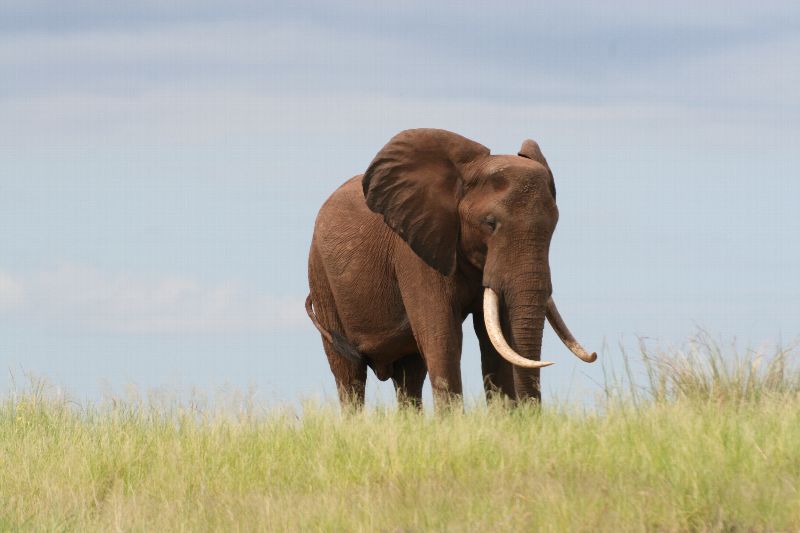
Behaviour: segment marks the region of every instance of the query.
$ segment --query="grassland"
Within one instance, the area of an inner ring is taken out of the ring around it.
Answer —
[[[251,404],[217,411],[188,404],[154,405],[147,402],[116,402],[95,406],[76,406],[35,387],[10,395],[0,406],[0,529],[104,531],[259,530],[449,531],[520,530],[800,530],[800,381],[785,352],[761,362],[754,354],[736,359],[707,344],[688,356],[642,354],[646,378],[638,387],[614,377],[598,407],[590,409],[554,405],[508,408],[500,403],[468,405],[466,411],[436,417],[381,407],[343,416],[332,406],[306,406],[301,416],[290,410],[261,410]]]

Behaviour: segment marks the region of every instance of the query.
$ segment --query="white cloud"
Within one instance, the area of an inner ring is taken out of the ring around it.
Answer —
[[[99,23],[52,31],[30,30],[0,33],[0,79],[5,80],[0,102],[0,157],[15,157],[27,148],[104,150],[108,148],[198,146],[215,148],[254,146],[284,150],[305,138],[384,139],[406,127],[436,126],[488,141],[493,137],[547,136],[551,143],[662,147],[703,145],[793,147],[800,113],[795,94],[800,78],[800,39],[783,27],[774,29],[789,3],[737,4],[736,9],[692,5],[691,9],[643,7],[625,0],[615,9],[573,2],[540,8],[515,3],[506,7],[515,17],[502,17],[472,3],[447,16],[452,9],[417,3],[390,8],[346,1],[316,17],[286,9],[247,18],[237,15],[222,17],[207,3],[197,18],[188,5],[173,3],[165,9],[174,15],[158,22],[144,17],[136,25],[100,18]],[[423,22],[423,30],[400,32],[388,9],[397,9],[398,18]],[[87,1],[76,9],[89,13],[106,10],[102,2]],[[610,43],[618,44],[617,57],[605,50]],[[259,6],[246,2],[237,5],[246,12]],[[341,17],[348,9],[362,18]],[[753,21],[763,16],[772,22],[761,25]],[[368,21],[383,17],[377,27]],[[536,21],[530,32],[524,25]]]
[[[631,56],[618,61],[599,52],[616,25],[628,17],[627,27],[659,20],[661,13],[631,5],[620,20],[619,11],[605,7],[590,16],[563,18],[557,14],[579,9],[573,2],[565,7],[544,9],[534,31],[554,33],[554,39],[527,40],[520,21],[538,14],[536,8],[514,17],[510,40],[523,46],[511,57],[502,46],[482,54],[480,41],[453,34],[455,28],[442,27],[442,34],[405,35],[396,32],[352,31],[341,22],[289,17],[181,19],[141,26],[113,25],[75,31],[29,31],[0,33],[0,79],[5,80],[0,102],[0,135],[6,148],[38,146],[107,146],[244,143],[258,135],[377,135],[381,138],[407,126],[439,126],[474,134],[496,127],[570,131],[607,139],[610,131],[624,144],[640,138],[650,144],[667,139],[729,139],[732,144],[748,145],[752,139],[766,139],[768,143],[788,143],[784,128],[795,128],[799,112],[794,92],[800,78],[796,60],[800,47],[796,34],[755,34],[736,41],[725,32],[713,48],[686,45],[688,52],[647,61]],[[694,10],[670,9],[674,21],[662,25],[692,26],[691,21],[705,21],[705,15]],[[484,11],[473,6],[458,12],[467,28],[475,28]],[[727,27],[740,24],[741,15],[724,9],[712,19]],[[623,44],[628,55],[649,40],[642,31]],[[357,3],[344,4],[375,17],[377,12]],[[426,8],[405,10],[405,16],[421,18]],[[572,34],[581,45],[564,49]],[[680,45],[684,34],[666,34]],[[556,27],[540,22],[552,19],[562,20]],[[89,1],[84,7],[91,11],[101,5]],[[497,16],[486,21],[497,31]],[[592,22],[594,15],[610,19]]]
[[[26,275],[15,275],[0,271],[0,311],[6,320],[13,319],[42,323],[55,327],[117,333],[223,333],[272,331],[296,327],[307,322],[302,298],[282,297],[276,298],[233,283],[205,285],[193,279],[181,277],[148,277],[126,273],[110,273],[86,266],[66,264],[49,270]]]
[[[0,272],[0,312],[6,309],[11,309],[20,305],[24,300],[24,293],[22,287],[16,279],[10,275],[1,271]]]

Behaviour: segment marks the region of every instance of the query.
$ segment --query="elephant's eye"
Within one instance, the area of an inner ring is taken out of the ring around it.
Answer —
[[[489,229],[490,229],[493,233],[496,228],[497,224],[496,218],[492,215],[487,215],[483,220],[483,224]]]

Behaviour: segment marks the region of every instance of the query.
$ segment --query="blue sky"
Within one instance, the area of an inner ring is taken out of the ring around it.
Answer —
[[[604,360],[619,361],[619,342],[632,346],[640,335],[665,344],[680,344],[700,326],[721,337],[754,346],[800,338],[800,248],[800,172],[800,5],[795,2],[602,2],[505,3],[490,9],[476,3],[274,2],[141,2],[127,6],[92,0],[67,3],[5,0],[0,5],[0,361],[2,389],[26,371],[44,377],[82,399],[129,386],[178,389],[254,386],[264,399],[289,402],[334,390],[318,336],[304,315],[306,256],[316,210],[343,180],[361,172],[389,137],[408,127],[441,127],[467,135],[499,153],[515,153],[525,137],[538,140],[554,170],[561,214],[551,251],[555,296],[574,333],[592,350],[607,346]],[[576,361],[548,331],[543,354],[559,363],[544,374],[545,396],[583,398],[595,392],[603,369]],[[481,387],[477,347],[467,321],[463,371],[467,392],[476,395]],[[371,394],[391,397],[390,389],[371,380]]]

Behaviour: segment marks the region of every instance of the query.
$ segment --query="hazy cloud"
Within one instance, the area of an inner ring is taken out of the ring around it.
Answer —
[[[80,328],[96,332],[129,333],[200,333],[263,332],[293,328],[307,321],[301,300],[297,298],[278,298],[263,294],[234,283],[208,285],[186,277],[150,277],[125,273],[108,273],[92,267],[72,264],[64,264],[50,270],[20,275],[0,271],[0,308],[5,320],[21,319],[54,327]]]
[[[411,19],[433,23],[482,21],[490,26],[504,25],[513,29],[540,21],[548,23],[535,28],[544,32],[553,22],[584,29],[588,26],[629,25],[664,27],[706,26],[729,28],[763,25],[768,22],[790,24],[784,14],[799,11],[798,5],[790,0],[766,0],[756,3],[745,0],[709,0],[701,3],[685,0],[666,3],[641,2],[636,0],[611,0],[600,3],[588,3],[582,0],[531,3],[523,0],[507,0],[489,9],[483,1],[449,0],[433,3],[422,0],[410,0],[400,3],[378,3],[367,0],[309,0],[302,2],[275,0],[268,2],[253,0],[231,0],[221,4],[215,0],[144,0],[133,3],[108,2],[104,0],[76,0],[69,2],[54,2],[50,0],[3,0],[3,26],[18,28],[39,28],[48,29],[147,24],[180,20],[202,20],[212,18],[245,19],[272,18],[329,19],[341,25],[352,25],[382,21],[384,26],[392,23],[401,24]]]
[[[792,132],[800,119],[800,110],[775,104],[772,114],[742,106],[738,108],[695,107],[681,103],[572,103],[528,104],[463,98],[439,101],[427,99],[377,96],[309,97],[278,97],[251,92],[195,91],[183,93],[176,91],[153,91],[129,97],[101,96],[48,96],[0,101],[0,113],[16,126],[5,146],[71,147],[130,146],[213,145],[219,150],[226,146],[275,146],[268,139],[298,140],[348,134],[352,138],[370,138],[376,144],[402,129],[416,127],[442,127],[480,139],[511,137],[547,135],[550,144],[583,144],[587,146],[657,146],[664,148],[677,146],[788,147],[795,143]]]
[[[650,130],[661,130],[668,137],[727,135],[734,143],[783,142],[785,124],[800,122],[800,110],[794,93],[800,80],[800,37],[790,15],[795,4],[779,2],[722,4],[646,7],[630,2],[596,5],[572,2],[542,8],[515,1],[489,13],[480,4],[434,6],[420,3],[376,7],[363,2],[319,3],[312,9],[270,3],[270,9],[253,2],[237,2],[223,12],[212,3],[169,2],[110,8],[106,2],[87,1],[53,8],[47,3],[8,3],[8,13],[20,21],[15,31],[0,33],[0,136],[5,147],[56,142],[61,145],[236,142],[252,135],[380,131],[418,125],[465,126],[467,130],[491,128],[499,119],[512,128],[527,121],[544,121],[541,130],[576,128],[599,138],[608,130],[623,131],[631,116],[640,129],[651,119]],[[21,21],[50,20],[52,10],[65,16],[60,26],[36,28]]]
[[[0,311],[7,309],[12,309],[18,306],[23,302],[24,296],[23,289],[16,279],[7,273],[0,271]]]

